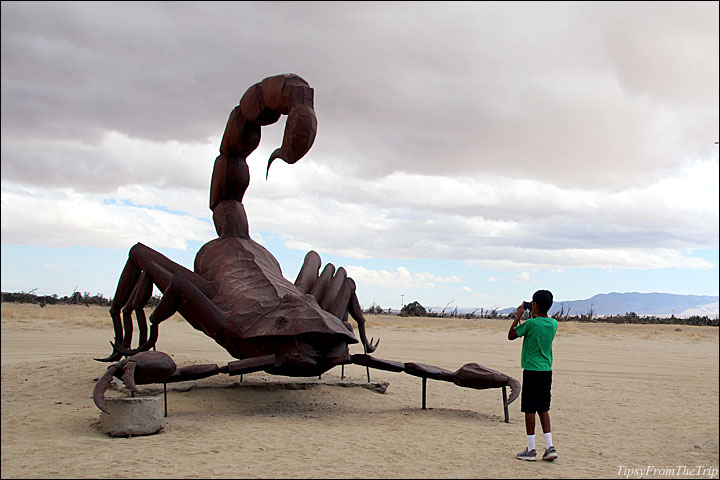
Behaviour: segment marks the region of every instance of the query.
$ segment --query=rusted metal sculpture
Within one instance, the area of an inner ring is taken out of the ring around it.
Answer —
[[[93,396],[95,404],[103,411],[108,414],[104,393],[108,388],[113,376],[122,380],[128,389],[135,393],[139,394],[136,384],[155,383],[164,381],[176,371],[177,366],[170,356],[163,352],[153,351],[144,351],[136,354],[108,367],[106,373],[97,381]]]
[[[404,372],[421,377],[453,382],[461,386],[477,389],[510,386],[511,394],[506,405],[517,398],[521,385],[515,379],[473,363],[452,372],[431,366],[377,359],[370,356],[380,342],[367,341],[364,318],[355,290],[355,284],[343,268],[328,263],[320,273],[321,259],[315,251],[308,252],[294,284],[284,278],[279,264],[272,254],[250,238],[242,200],[249,183],[249,170],[245,158],[259,146],[261,126],[272,124],[284,114],[288,116],[282,144],[269,158],[267,170],[277,157],[290,164],[297,162],[308,152],[316,136],[317,122],[313,106],[313,89],[298,75],[287,74],[269,77],[250,87],[230,114],[211,178],[210,203],[218,238],[207,243],[196,254],[194,272],[174,262],[158,252],[139,243],[130,249],[128,260],[122,272],[110,310],[115,336],[112,355],[99,361],[116,362],[124,356],[129,357],[112,366],[95,387],[94,400],[99,409],[105,410],[103,396],[113,375],[121,378],[132,391],[136,384],[184,381],[222,373],[233,375],[258,371],[289,376],[317,376],[338,365],[353,363],[390,371]],[[208,335],[238,360],[221,367],[213,364],[176,368],[169,356],[160,352],[147,352],[157,342],[160,323],[178,311],[192,326]],[[150,316],[150,335],[143,309],[152,294],[153,284],[164,293],[161,300]],[[355,319],[365,354],[351,355],[348,346],[358,342],[347,316]],[[139,331],[139,348],[130,349],[133,331],[132,311],[134,310]]]

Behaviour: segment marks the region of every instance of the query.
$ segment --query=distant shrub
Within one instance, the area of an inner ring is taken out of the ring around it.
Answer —
[[[426,316],[427,312],[425,308],[418,302],[414,300],[414,302],[408,304],[403,307],[401,311],[401,316]],[[407,315],[403,315],[404,312]]]
[[[75,292],[70,296],[59,297],[57,294],[41,296],[36,295],[30,292],[10,293],[6,292],[2,292],[2,302],[13,303],[25,303],[38,304],[42,308],[47,305],[66,304],[75,304],[88,305],[109,306],[111,301],[99,293],[95,295],[90,295],[89,291],[82,294],[79,292]]]
[[[651,324],[709,326],[719,326],[720,322],[718,318],[711,318],[707,316],[691,316],[684,318],[679,318],[672,315],[669,317],[660,317],[653,315],[641,316],[634,312],[628,312],[622,315],[613,315],[600,317],[588,315],[573,315],[575,316],[563,315],[559,312],[552,316],[559,321],[570,321],[590,323],[636,324]]]

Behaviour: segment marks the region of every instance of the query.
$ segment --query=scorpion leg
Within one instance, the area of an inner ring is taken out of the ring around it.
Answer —
[[[130,350],[130,338],[121,344],[111,342],[114,350],[126,356],[130,356],[149,349],[156,344],[159,331],[157,326],[153,320],[154,310],[150,318],[151,325],[150,332],[150,338],[139,344],[138,348],[134,350]],[[166,290],[169,290],[169,286],[172,282],[173,274],[161,266],[152,261],[147,266],[148,277],[152,279],[152,283],[160,285],[167,285]],[[140,283],[138,283],[129,302],[126,307],[130,312],[133,308],[136,292],[139,297],[144,296],[140,291]],[[132,332],[132,324],[130,318],[126,325],[126,333],[129,329],[130,335]]]
[[[116,349],[125,355],[131,355],[148,350],[154,346],[158,338],[159,324],[174,314],[178,312],[196,329],[215,339],[223,338],[219,332],[228,323],[224,315],[212,302],[202,290],[184,272],[177,272],[172,276],[168,286],[164,291],[161,300],[150,316],[150,338],[135,350],[129,350],[121,345],[113,344]],[[163,268],[155,266],[156,272]]]
[[[115,337],[114,345],[122,347],[130,344],[130,339],[125,339],[122,320],[120,316],[121,310],[130,301],[134,304],[131,300],[140,280],[141,274],[145,271],[150,279],[152,284],[156,285],[161,291],[165,291],[172,280],[173,274],[181,272],[207,294],[212,292],[212,284],[187,268],[172,261],[160,253],[142,244],[138,243],[130,249],[127,261],[121,274],[116,291],[109,311],[113,322]],[[95,360],[107,362],[119,360],[123,354],[115,348],[112,354],[105,358]],[[139,287],[137,302],[141,302],[147,292],[143,287]],[[137,311],[143,307],[138,307]]]
[[[320,275],[318,275],[321,259],[314,250],[307,253],[295,284],[301,292],[308,293],[316,298],[321,308],[331,313],[347,324],[348,312],[354,318],[358,325],[358,330],[366,353],[373,353],[379,344],[379,340],[373,344],[374,337],[368,342],[365,329],[365,319],[362,313],[356,293],[356,285],[352,278],[348,277],[345,269],[341,267],[336,270],[333,264],[328,263]]]
[[[309,293],[320,303],[325,297],[328,289],[335,273],[335,268],[333,264],[329,263],[324,267],[322,272],[318,278],[312,289]]]
[[[129,258],[123,270],[109,311],[113,323],[115,342],[119,344],[123,343],[124,339],[122,321],[120,317],[120,309],[129,299],[140,275],[141,271],[132,257],[133,248],[130,252]],[[122,357],[121,353],[114,349],[110,356],[100,359],[96,358],[95,360],[104,362],[117,361]]]
[[[347,310],[351,294],[354,292],[355,286],[354,282],[348,278],[345,269],[340,266],[336,271],[329,284],[326,292],[320,304],[323,309],[330,312],[338,318],[343,319]]]
[[[365,326],[366,321],[361,308],[356,294],[353,287],[353,292],[350,299],[349,312],[356,321],[358,325],[358,329],[362,342],[365,347],[366,353],[372,353],[377,349],[380,339],[379,339],[373,344],[374,338],[371,338],[369,343],[367,340]]]
[[[301,292],[306,294],[310,292],[318,278],[318,274],[321,263],[320,257],[316,252],[311,250],[306,255],[300,271],[296,279],[295,284]]]
[[[137,290],[131,301],[133,309],[135,310],[136,320],[138,324],[139,333],[138,344],[142,344],[146,342],[148,333],[147,322],[145,315],[144,308],[147,304],[152,294],[153,288],[152,280],[149,275],[144,274],[144,278],[141,276],[140,282]]]
[[[123,347],[129,348],[131,343],[133,329],[132,322],[132,312],[135,311],[136,318],[138,325],[139,335],[138,344],[141,345],[147,341],[147,322],[144,311],[144,307],[147,303],[152,293],[153,285],[151,277],[147,273],[143,271],[134,289],[129,301],[122,310],[124,329]]]

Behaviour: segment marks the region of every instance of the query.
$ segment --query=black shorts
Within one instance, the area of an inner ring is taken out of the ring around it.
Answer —
[[[540,413],[549,411],[551,395],[552,371],[541,371],[523,370],[523,379],[521,401],[521,411],[525,413]]]

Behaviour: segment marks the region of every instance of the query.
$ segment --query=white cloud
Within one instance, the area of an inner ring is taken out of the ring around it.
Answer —
[[[467,286],[463,286],[458,289],[458,291],[463,292],[471,293],[473,289]]]
[[[102,199],[67,190],[22,191],[2,190],[2,242],[7,244],[40,245],[59,247],[78,245],[111,248],[128,248],[140,241],[152,247],[167,247],[185,249],[187,240],[205,240],[215,237],[212,225],[187,215],[178,215],[158,210],[102,203]]]
[[[358,266],[349,265],[345,267],[349,275],[358,283],[362,282],[364,284],[407,288],[411,287],[420,288],[430,288],[434,287],[436,283],[457,283],[463,281],[456,276],[444,277],[440,277],[426,272],[411,273],[404,267],[398,267],[395,272],[391,272],[384,270],[373,270]]]
[[[676,178],[664,181],[666,188],[694,196],[694,201],[672,203],[668,190],[656,185],[621,192],[598,192],[562,189],[529,181],[519,181],[517,189],[504,193],[499,186],[514,181],[497,177],[485,183],[471,179],[437,178],[451,193],[455,182],[461,190],[488,192],[477,201],[470,195],[446,196],[422,195],[407,195],[404,189],[397,188],[397,179],[388,177],[371,182],[353,178],[343,180],[334,172],[308,163],[303,167],[282,165],[281,176],[252,185],[245,198],[251,227],[263,230],[282,231],[287,246],[304,250],[312,248],[353,258],[382,257],[395,258],[422,257],[464,259],[474,264],[503,270],[586,267],[637,268],[664,268],[670,265],[688,268],[708,268],[708,262],[692,255],[675,253],[678,247],[712,248],[717,243],[717,189],[717,176],[705,176],[704,185],[693,189],[695,172],[713,168],[706,162],[689,167]],[[420,191],[435,192],[432,178],[406,175],[405,183],[414,184]],[[310,193],[302,192],[297,186],[314,185]]]
[[[705,259],[694,257],[673,249],[568,249],[550,250],[516,249],[507,248],[500,251],[495,251],[495,258],[488,257],[480,260],[468,260],[468,264],[494,270],[513,271],[528,269],[546,269],[551,270],[561,266],[565,268],[579,268],[628,269],[651,270],[669,268],[704,269],[713,268],[713,264]]]
[[[513,278],[513,282],[528,282],[532,279],[531,278],[530,274],[526,272],[521,272],[521,273],[517,275]]]
[[[717,162],[696,162],[662,183],[619,192],[586,192],[562,189],[525,180],[517,182],[520,188],[504,193],[498,186],[513,181],[497,177],[486,183],[468,178],[437,178],[449,194],[436,203],[431,195],[409,195],[397,187],[397,177],[369,181],[352,177],[343,182],[336,172],[311,161],[291,165],[275,165],[267,182],[264,178],[264,151],[249,160],[252,178],[245,200],[251,233],[265,231],[280,234],[285,246],[303,251],[311,250],[353,258],[437,258],[466,260],[468,264],[496,270],[517,270],[579,268],[625,268],[652,269],[674,267],[705,269],[713,265],[691,253],[693,248],[712,248],[717,242]],[[128,182],[113,191],[95,194],[80,193],[71,189],[42,189],[3,182],[3,241],[24,244],[52,241],[64,245],[82,242],[111,247],[136,241],[181,246],[189,239],[214,238],[207,189],[162,188],[156,185]],[[434,192],[432,177],[405,176],[406,181],[418,185],[422,190]],[[488,192],[476,199],[471,195],[452,196],[454,182],[460,190]],[[139,208],[121,205],[123,201],[152,208]],[[119,202],[110,206],[102,201]]]

